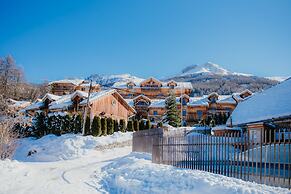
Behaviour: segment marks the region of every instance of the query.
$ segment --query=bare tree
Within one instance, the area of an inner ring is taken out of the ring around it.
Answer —
[[[2,160],[8,158],[12,158],[16,148],[16,140],[17,134],[13,131],[14,121],[10,119],[6,119],[0,122],[0,160]]]

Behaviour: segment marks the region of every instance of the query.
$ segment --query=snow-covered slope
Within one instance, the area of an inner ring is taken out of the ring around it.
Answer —
[[[270,77],[265,77],[265,78],[276,81],[281,82],[289,78],[286,76],[272,76]]]
[[[288,189],[277,188],[258,184],[224,176],[196,170],[179,169],[175,167],[167,165],[152,164],[150,155],[138,153],[133,153],[129,155],[113,162],[103,168],[101,182],[109,193],[181,193],[204,194],[210,194],[214,193],[219,194],[240,194],[238,193],[250,194],[257,193],[255,194],[288,193]],[[100,175],[96,173],[95,177],[99,179]]]
[[[202,74],[219,75],[223,76],[230,75],[236,75],[249,76],[253,76],[250,74],[239,73],[228,71],[230,70],[225,69],[217,64],[215,64],[211,62],[207,62],[207,63],[200,65],[192,65],[187,67],[182,70],[182,76],[196,74]]]
[[[109,145],[115,143],[119,143],[132,140],[132,132],[123,133],[119,132],[115,132],[113,135],[97,137],[89,136],[85,136],[73,134],[65,134],[61,136],[47,135],[39,139],[31,138],[24,138],[19,141],[17,150],[15,154],[14,159],[19,161],[42,162],[50,162],[54,161],[74,159],[83,156],[96,149],[96,147]],[[28,155],[30,151],[32,153],[29,157]]]
[[[106,75],[94,74],[90,76],[86,79],[91,79],[97,83],[105,87],[110,87],[114,85],[117,86],[122,85],[129,82],[130,81],[136,82],[140,82],[144,80],[145,79],[141,78],[128,74],[124,74],[110,75]]]

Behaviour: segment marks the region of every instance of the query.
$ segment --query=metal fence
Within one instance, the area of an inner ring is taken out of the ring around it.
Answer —
[[[222,136],[213,136],[194,133],[183,136],[174,136],[160,137],[153,142],[152,155],[152,161],[155,163],[172,165],[177,167],[201,170],[227,176],[269,185],[290,188],[291,166],[291,152],[291,129],[286,129],[267,130],[260,133],[258,137],[253,134],[242,134],[239,132],[234,132],[228,133]]]
[[[151,154],[152,152],[153,144],[158,142],[160,138],[164,137],[173,136],[184,136],[186,132],[183,130],[170,131],[163,128],[154,128],[156,129],[152,129],[139,131],[134,132],[133,135],[132,151],[149,153]]]

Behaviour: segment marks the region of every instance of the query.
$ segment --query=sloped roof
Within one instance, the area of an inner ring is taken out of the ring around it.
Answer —
[[[40,101],[39,101],[32,103],[32,104],[24,109],[24,110],[28,111],[32,110],[36,110],[42,108],[44,106],[44,102]]]
[[[291,80],[290,78],[260,93],[256,93],[240,103],[238,105],[231,115],[232,123],[234,125],[239,125],[256,122],[263,121],[276,118],[291,116],[291,102],[290,98],[291,94]],[[229,117],[227,124],[230,125],[231,121]]]
[[[42,99],[42,101],[46,101],[44,100],[49,99],[51,101],[55,101],[61,98],[61,96],[56,95],[48,93],[46,94],[45,95]]]
[[[50,82],[49,85],[57,83],[70,83],[74,85],[79,85],[85,81],[82,79],[64,79],[62,80],[58,80]]]
[[[110,90],[105,90],[98,92],[92,93],[90,96],[89,103],[91,104],[92,102],[101,98],[108,95],[114,94],[114,93],[118,95],[120,98],[133,113],[137,112],[133,109],[121,95],[114,89],[108,89]],[[82,101],[81,100],[80,105],[86,105],[88,101],[86,98],[85,100]]]
[[[49,110],[57,110],[61,109],[63,110],[69,108],[71,106],[72,106],[73,103],[71,99],[72,98],[72,94],[67,95],[61,96],[61,98],[55,101],[50,103],[49,106]]]

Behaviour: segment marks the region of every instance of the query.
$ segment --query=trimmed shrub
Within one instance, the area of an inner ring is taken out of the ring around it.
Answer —
[[[121,119],[120,122],[119,127],[121,132],[125,132],[127,127],[124,119]]]
[[[100,117],[95,116],[93,119],[93,121],[91,127],[92,135],[96,137],[101,135],[102,131],[101,130],[101,122]]]
[[[129,120],[127,124],[127,131],[133,131],[133,127],[134,129],[133,125],[133,121]]]
[[[84,135],[90,135],[91,134],[90,131],[90,117],[88,116],[86,117],[85,126],[85,130]]]
[[[134,120],[133,124],[134,126],[134,131],[139,131],[139,121],[138,120]]]
[[[145,129],[150,129],[151,127],[151,125],[150,120],[147,120],[146,122]]]
[[[112,118],[107,118],[107,132],[110,136],[111,135],[114,133],[114,123]]]
[[[106,136],[107,134],[107,119],[105,118],[101,118],[101,127],[102,135]]]
[[[144,130],[145,128],[144,122],[145,121],[141,120],[139,122],[139,130]]]
[[[119,130],[118,120],[114,120],[114,132],[118,132]]]

